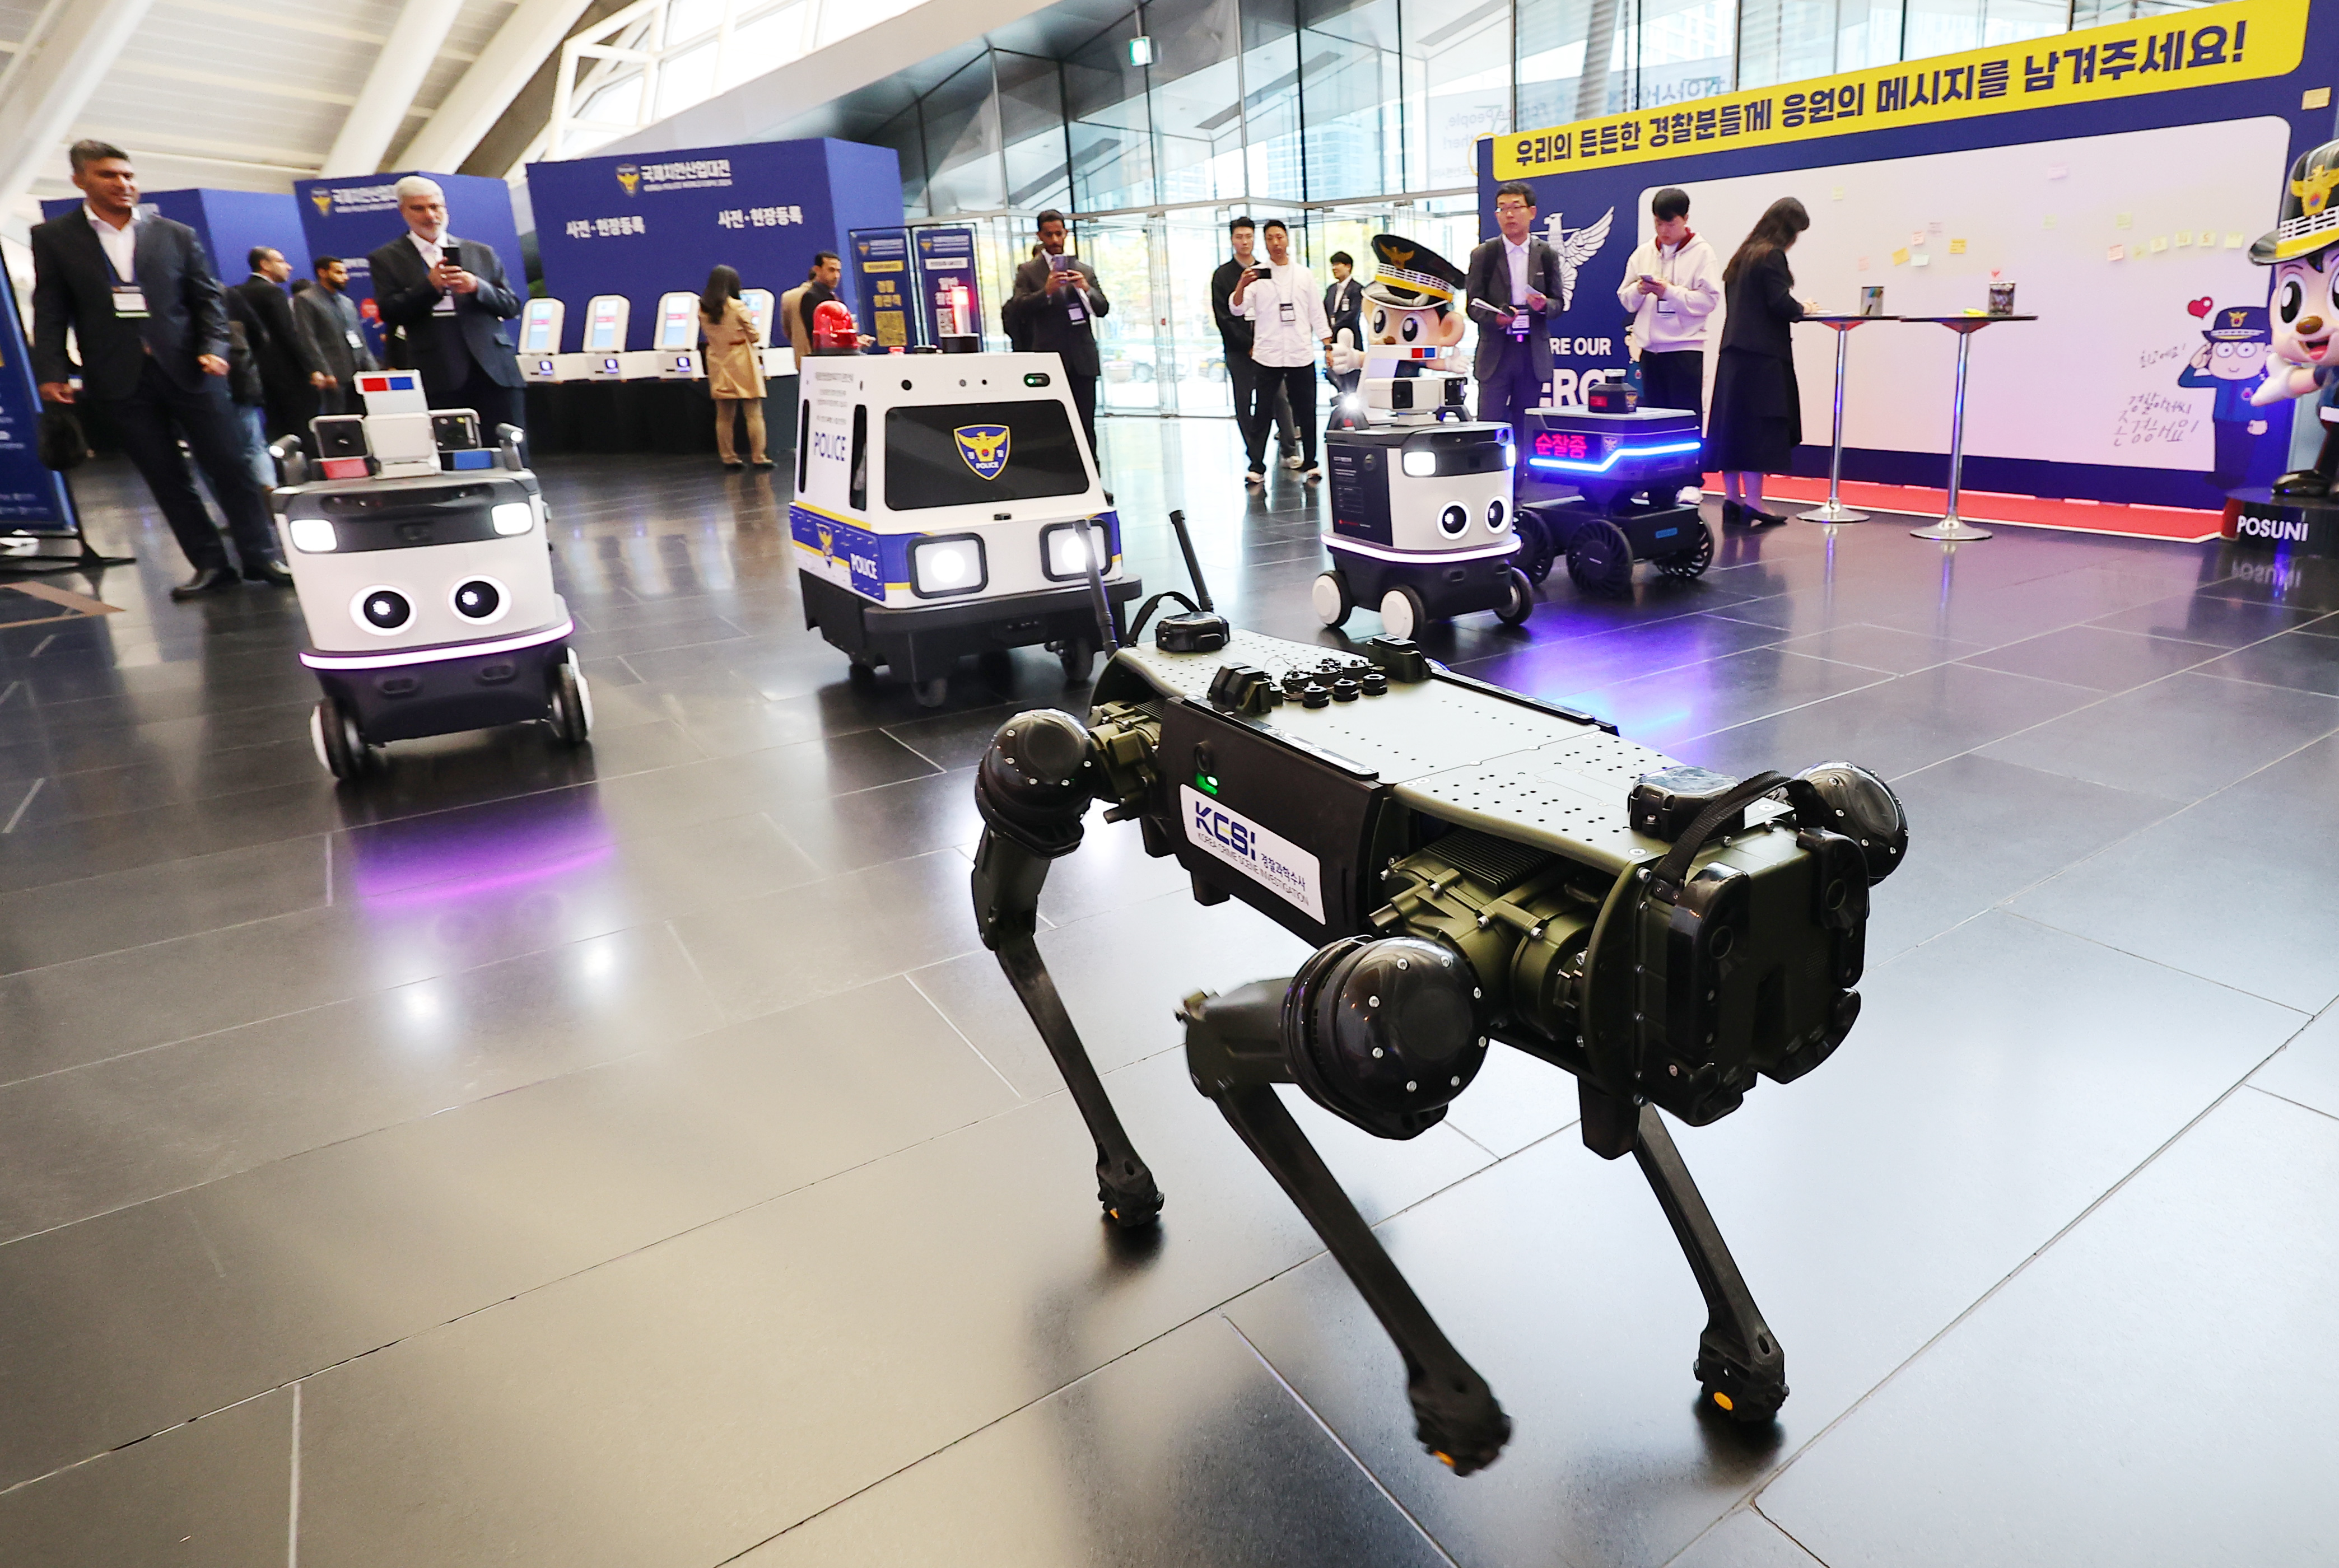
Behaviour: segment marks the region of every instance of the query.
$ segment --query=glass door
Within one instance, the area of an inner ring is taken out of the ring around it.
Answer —
[[[1084,221],[1079,227],[1078,251],[1094,268],[1111,307],[1109,313],[1096,319],[1095,327],[1100,361],[1098,403],[1100,412],[1159,413],[1162,408],[1157,356],[1152,257],[1145,221],[1139,217]]]
[[[1209,290],[1212,274],[1231,254],[1225,226],[1234,210],[1195,209],[1168,213],[1160,220],[1163,235],[1164,354],[1176,387],[1175,411],[1188,417],[1233,417],[1233,399]]]

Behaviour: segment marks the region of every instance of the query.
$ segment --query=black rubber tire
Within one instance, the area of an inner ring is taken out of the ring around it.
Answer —
[[[1087,684],[1092,676],[1097,649],[1093,642],[1084,637],[1072,637],[1062,640],[1058,646],[1057,654],[1067,686]]]
[[[925,680],[914,682],[913,695],[919,706],[929,708],[940,707],[948,698],[949,681],[947,676],[937,676]]]
[[[1514,527],[1520,542],[1520,549],[1515,559],[1516,567],[1535,584],[1539,586],[1546,580],[1559,556],[1553,528],[1536,510],[1531,508],[1520,508],[1515,511]]]
[[[583,676],[573,661],[566,660],[553,667],[548,679],[547,720],[561,745],[573,748],[586,745],[590,730],[589,701]]]
[[[1633,557],[1630,544],[1621,528],[1604,519],[1591,519],[1578,528],[1567,548],[1567,564],[1570,578],[1582,592],[1604,597],[1626,597],[1631,591]]]
[[[1336,568],[1321,573],[1311,586],[1311,607],[1321,624],[1335,628],[1342,626],[1356,607],[1353,594],[1343,573]],[[1325,601],[1328,598],[1332,601],[1328,606]]]
[[[1505,625],[1516,626],[1524,624],[1532,615],[1535,606],[1534,588],[1526,574],[1514,567],[1506,572],[1505,578],[1510,593],[1510,599],[1495,612],[1499,620]]]
[[[1714,543],[1712,532],[1701,520],[1698,542],[1688,549],[1653,558],[1653,563],[1663,576],[1678,580],[1693,579],[1702,575],[1711,564],[1714,552]]]

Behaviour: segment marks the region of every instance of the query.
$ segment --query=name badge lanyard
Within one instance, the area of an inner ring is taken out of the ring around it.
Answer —
[[[109,252],[106,258],[109,271],[115,281],[110,285],[114,315],[120,320],[146,320],[150,315],[142,287],[135,277],[134,222],[132,230],[133,237],[133,264],[131,275],[125,279]]]

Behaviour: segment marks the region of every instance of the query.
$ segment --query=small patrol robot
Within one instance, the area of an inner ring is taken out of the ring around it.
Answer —
[[[1088,680],[1100,636],[1091,573],[1114,613],[1142,587],[1122,569],[1120,522],[1103,488],[1056,354],[814,355],[803,363],[795,496],[789,512],[807,624],[850,657],[856,676],[886,666],[909,678],[921,705],[936,706],[946,698],[949,673],[961,656],[1042,644],[1059,656],[1068,685]]]
[[[1536,583],[1546,578],[1556,557],[1564,554],[1571,580],[1584,593],[1613,597],[1630,594],[1633,562],[1649,559],[1664,577],[1685,580],[1702,575],[1713,557],[1713,539],[1697,507],[1678,502],[1677,492],[1702,480],[1702,440],[1695,411],[1629,407],[1629,396],[1622,388],[1595,388],[1592,396],[1605,407],[1536,408],[1523,410],[1520,439],[1523,469],[1517,525],[1525,571]]]
[[[1334,527],[1321,537],[1336,564],[1312,585],[1312,606],[1324,626],[1339,626],[1358,604],[1377,607],[1388,636],[1412,637],[1430,621],[1491,608],[1505,625],[1522,624],[1535,608],[1532,583],[1514,564],[1518,547],[1512,497],[1516,451],[1508,425],[1465,420],[1460,362],[1452,352],[1464,326],[1453,305],[1464,276],[1434,251],[1396,235],[1375,236],[1376,276],[1363,291],[1369,343],[1360,350],[1343,341],[1332,352],[1332,369],[1342,374],[1360,370],[1359,407],[1343,407],[1327,429]]]
[[[287,559],[300,597],[311,646],[299,655],[324,690],[310,725],[319,761],[339,780],[354,780],[378,763],[380,745],[395,741],[540,719],[568,746],[584,744],[591,724],[589,690],[567,641],[574,624],[552,581],[540,487],[520,459],[518,429],[502,426],[495,448],[484,447],[474,411],[429,409],[416,372],[382,370],[356,377],[368,412],[312,420],[320,457],[312,465],[291,437],[273,447],[282,483],[271,495]]]

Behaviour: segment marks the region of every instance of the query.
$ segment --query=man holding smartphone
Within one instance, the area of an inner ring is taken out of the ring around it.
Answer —
[[[1012,296],[1002,308],[1002,323],[1012,340],[1027,337],[1032,352],[1059,354],[1092,453],[1096,453],[1096,385],[1101,367],[1093,321],[1110,311],[1092,265],[1066,252],[1067,223],[1062,212],[1051,209],[1039,214],[1035,228],[1041,252],[1017,268]]]
[[[1553,298],[1563,292],[1556,254],[1548,243],[1531,235],[1537,204],[1533,188],[1522,181],[1500,185],[1495,201],[1499,233],[1473,251],[1467,272],[1468,312],[1479,330],[1474,370],[1479,383],[1478,419],[1515,425],[1519,410],[1540,404],[1552,376],[1552,356],[1547,318]]]
[[[1254,261],[1239,273],[1229,298],[1231,308],[1253,327],[1252,358],[1260,392],[1251,419],[1243,430],[1248,459],[1248,483],[1264,483],[1264,452],[1275,390],[1288,395],[1303,449],[1302,479],[1311,484],[1320,479],[1315,413],[1315,367],[1330,335],[1318,288],[1308,270],[1291,260],[1288,225],[1271,218],[1261,231],[1269,254],[1266,265]]]
[[[1653,238],[1642,243],[1628,261],[1618,299],[1633,318],[1627,341],[1641,365],[1643,406],[1693,410],[1702,419],[1706,322],[1722,299],[1720,265],[1711,246],[1688,227],[1689,198],[1683,190],[1668,186],[1653,197]]]
[[[525,427],[524,382],[505,322],[519,314],[522,307],[492,246],[449,233],[443,188],[426,177],[409,175],[394,187],[409,232],[370,253],[369,265],[392,367],[419,370],[430,408],[469,408],[479,415],[484,436],[492,443],[501,424]]]

